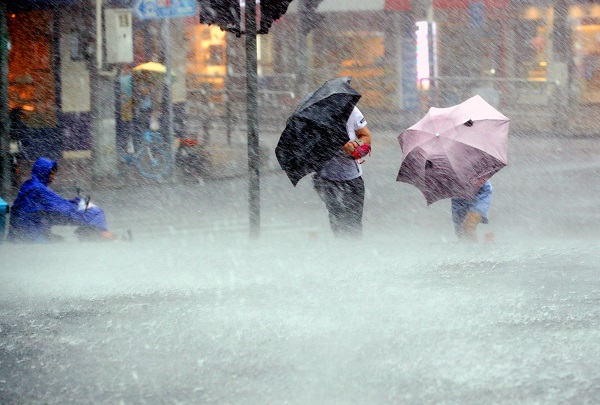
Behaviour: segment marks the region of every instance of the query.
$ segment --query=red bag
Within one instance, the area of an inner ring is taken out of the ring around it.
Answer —
[[[371,148],[369,144],[364,144],[359,146],[352,152],[352,156],[356,159],[359,159],[365,156],[370,154],[371,150]]]

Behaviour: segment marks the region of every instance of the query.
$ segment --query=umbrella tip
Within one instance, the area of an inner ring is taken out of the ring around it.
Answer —
[[[468,127],[472,127],[474,123],[472,123],[474,122],[470,119],[463,124]]]

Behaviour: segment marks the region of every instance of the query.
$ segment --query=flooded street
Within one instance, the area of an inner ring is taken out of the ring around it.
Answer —
[[[148,195],[150,189],[97,192],[114,230],[134,229],[134,241],[99,244],[68,241],[62,245],[1,246],[0,297],[0,403],[481,403],[482,398],[492,403],[591,403],[599,396],[600,326],[597,190],[598,150],[593,139],[562,140],[539,137],[511,138],[510,165],[493,178],[494,194],[489,225],[482,225],[479,232],[494,232],[495,243],[463,244],[455,242],[447,200],[428,206],[416,188],[393,180],[400,160],[393,133],[375,132],[381,143],[365,166],[366,199],[364,239],[353,244],[330,238],[326,212],[305,178],[295,190],[280,171],[263,174],[263,231],[260,240],[248,240],[245,178],[156,188],[158,201],[171,195],[171,208],[143,197],[136,207],[125,205],[116,196]]]

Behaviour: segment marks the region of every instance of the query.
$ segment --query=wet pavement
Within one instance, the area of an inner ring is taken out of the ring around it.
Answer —
[[[524,234],[534,237],[592,237],[600,227],[600,183],[596,180],[600,165],[600,145],[595,137],[511,136],[509,144],[509,165],[493,177],[494,195],[489,225],[481,228],[501,238]],[[178,177],[175,182],[156,183],[136,177],[119,188],[94,188],[83,167],[68,171],[57,179],[56,189],[66,196],[73,195],[76,187],[83,185],[83,193],[92,194],[92,199],[105,208],[110,226],[119,234],[131,229],[141,237],[146,232],[168,234],[186,233],[198,229],[205,232],[240,231],[248,229],[248,184],[244,162],[235,161],[236,176],[221,178],[216,174],[206,178],[192,176]],[[413,186],[395,181],[401,155],[395,131],[376,131],[372,156],[368,158],[363,167],[367,193],[364,220],[366,235],[397,230],[400,237],[405,231],[437,236],[445,240],[453,240],[448,199],[426,207],[422,194]],[[309,175],[294,188],[279,168],[273,152],[278,138],[277,133],[262,133],[261,144],[267,156],[261,171],[261,223],[263,231],[318,232],[328,236],[327,217],[323,206],[313,190]],[[237,145],[239,154],[246,152],[246,146],[239,141]]]
[[[71,403],[293,403],[369,403],[594,403],[600,395],[600,286],[598,254],[600,146],[595,138],[511,137],[508,166],[492,178],[494,193],[489,225],[481,226],[480,232],[493,232],[495,243],[463,244],[455,242],[447,200],[427,207],[423,197],[412,185],[394,182],[401,158],[394,132],[374,130],[375,146],[364,167],[367,190],[363,240],[337,241],[330,237],[326,212],[306,178],[295,189],[280,171],[268,170],[261,178],[261,239],[248,239],[247,180],[243,177],[172,184],[140,184],[119,189],[89,189],[93,199],[106,210],[109,225],[119,235],[132,228],[133,242],[81,243],[72,238],[62,245],[28,246],[0,245],[0,403],[54,404]],[[72,189],[74,178],[57,184],[64,193]],[[265,148],[275,142],[265,136]],[[59,230],[69,236],[71,228]]]

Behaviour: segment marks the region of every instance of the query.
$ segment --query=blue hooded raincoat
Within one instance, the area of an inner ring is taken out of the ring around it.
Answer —
[[[52,169],[56,167],[56,162],[45,158],[39,158],[33,165],[31,178],[23,184],[11,208],[8,240],[14,242],[46,243],[50,241],[51,229],[52,225],[65,225],[86,226],[96,228],[100,231],[106,231],[107,227],[103,211],[97,207],[91,207],[86,211],[78,210],[78,199],[66,200],[48,187],[50,173]]]

